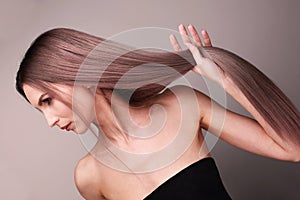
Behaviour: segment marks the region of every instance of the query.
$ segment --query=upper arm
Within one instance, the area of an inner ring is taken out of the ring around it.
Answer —
[[[207,96],[200,92],[196,91],[197,96],[200,110],[201,112],[200,122],[200,126],[225,141],[237,147],[256,154],[277,159],[284,160],[293,160],[294,158],[271,138],[257,121],[248,117],[241,115],[226,109],[221,106],[212,100]]]
[[[99,177],[99,173],[95,165],[94,161],[87,157],[85,157],[79,161],[75,169],[74,177],[76,186],[78,190],[83,197],[88,200],[96,200],[105,199],[101,193],[100,189],[101,185],[101,182]]]

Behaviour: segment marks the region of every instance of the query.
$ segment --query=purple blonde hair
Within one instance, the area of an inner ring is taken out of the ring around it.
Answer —
[[[23,84],[27,84],[46,91],[65,102],[65,100],[47,83],[60,83],[70,85],[74,85],[75,81],[85,85],[97,85],[98,88],[111,90],[116,89],[122,91],[129,91],[134,90],[129,103],[141,103],[156,96],[164,89],[166,85],[179,78],[190,70],[195,66],[195,62],[190,52],[187,50],[176,53],[170,52],[161,52],[146,50],[136,49],[111,41],[75,30],[63,28],[56,28],[48,31],[40,35],[32,44],[26,53],[20,65],[16,79],[16,90],[28,101],[23,89]],[[221,69],[237,86],[270,126],[275,130],[280,137],[298,144],[300,143],[300,115],[298,111],[292,103],[272,81],[254,66],[242,58],[229,51],[215,47],[204,47],[211,58]],[[133,74],[126,79],[126,82],[119,83],[119,80],[125,73],[139,65],[146,65],[148,70]],[[81,65],[89,54],[90,64],[88,68],[81,72],[82,75],[78,78],[77,73]],[[136,89],[135,83],[139,80],[151,80],[153,84],[148,84]],[[105,44],[103,48],[90,56],[89,53],[101,43]],[[108,67],[100,64],[111,59],[117,57]],[[166,66],[170,67],[175,70],[167,70]],[[100,80],[98,74],[103,71]],[[120,52],[128,52],[120,56]],[[119,87],[115,88],[117,82]]]

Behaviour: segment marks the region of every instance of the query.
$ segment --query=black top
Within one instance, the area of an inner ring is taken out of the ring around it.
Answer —
[[[194,200],[198,199],[205,200],[229,200],[231,199],[229,195],[226,191],[224,186],[221,180],[217,167],[213,158],[207,157],[196,162],[192,164],[175,175],[162,184],[144,199],[145,200]]]

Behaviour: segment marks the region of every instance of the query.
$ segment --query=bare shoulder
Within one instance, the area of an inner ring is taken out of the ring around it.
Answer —
[[[169,105],[172,109],[176,105],[175,100],[176,102],[178,98],[180,95],[181,100],[186,104],[193,106],[193,105],[198,106],[199,115],[198,115],[200,122],[201,124],[201,122],[206,115],[207,117],[210,112],[211,106],[214,101],[208,96],[200,91],[197,90],[188,86],[182,85],[176,85],[165,90],[164,93],[163,98],[163,102],[167,102],[166,105]]]
[[[80,160],[77,165],[74,172],[74,177],[76,186],[80,193],[84,198],[89,200],[100,199],[104,199],[101,193],[101,177],[97,161],[89,154],[88,154]]]

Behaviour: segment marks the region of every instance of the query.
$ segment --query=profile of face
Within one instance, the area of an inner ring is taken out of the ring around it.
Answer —
[[[76,86],[76,90],[75,90],[73,86],[52,83],[48,85],[52,85],[56,88],[63,94],[72,101],[72,107],[70,107],[58,99],[50,95],[47,91],[43,91],[35,87],[25,84],[23,86],[24,93],[31,104],[33,106],[39,110],[43,113],[49,126],[52,127],[57,126],[63,130],[72,131],[78,134],[85,133],[89,127],[91,123],[95,122],[94,105],[95,102],[93,93],[86,87],[80,86]],[[76,106],[76,114],[72,109]],[[74,90],[77,94],[74,97]],[[80,117],[77,113],[80,113]]]

